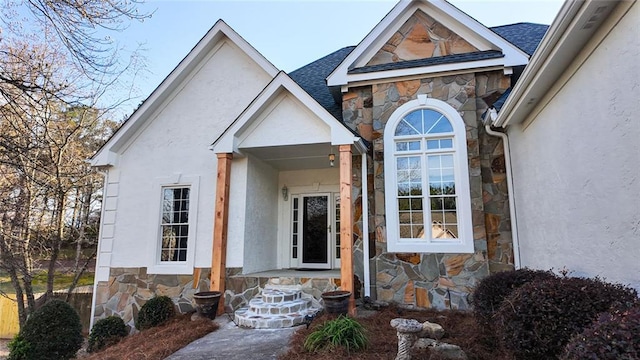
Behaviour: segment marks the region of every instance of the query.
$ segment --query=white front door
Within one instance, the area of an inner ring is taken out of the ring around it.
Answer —
[[[292,230],[291,247],[292,263],[293,267],[315,269],[328,269],[339,267],[339,197],[335,194],[327,193],[318,193],[314,194],[304,194],[293,196],[292,207]],[[336,203],[338,208],[336,212]]]

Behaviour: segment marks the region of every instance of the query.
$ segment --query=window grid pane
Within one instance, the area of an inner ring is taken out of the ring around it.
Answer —
[[[400,238],[411,239],[423,239],[428,237],[433,240],[458,239],[458,225],[457,198],[455,184],[454,151],[454,137],[441,137],[441,134],[453,132],[452,124],[444,115],[437,111],[429,109],[421,109],[411,113],[401,120],[396,129],[395,136],[402,136],[413,135],[417,132],[422,135],[422,139],[397,139],[395,152],[399,155],[403,152],[420,152],[411,156],[396,156],[397,206]],[[425,235],[425,223],[431,221],[431,234]],[[430,188],[428,193],[422,191],[427,184]]]
[[[187,186],[182,188],[163,188],[162,193],[161,241],[160,261],[186,261],[189,230],[189,196],[190,190]]]
[[[292,258],[297,259],[298,257],[298,251],[299,221],[299,200],[297,197],[293,199],[293,211],[292,234]]]
[[[340,197],[336,195],[335,200],[335,226],[334,230],[335,236],[335,243],[336,259],[340,259],[341,255],[340,242]]]

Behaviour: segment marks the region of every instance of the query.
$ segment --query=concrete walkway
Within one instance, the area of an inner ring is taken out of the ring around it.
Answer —
[[[286,353],[289,347],[289,342],[293,333],[302,327],[279,329],[250,329],[237,327],[226,314],[215,318],[215,322],[221,325],[219,329],[191,343],[170,356],[164,360],[209,360],[213,359],[240,360],[276,359],[280,355]]]

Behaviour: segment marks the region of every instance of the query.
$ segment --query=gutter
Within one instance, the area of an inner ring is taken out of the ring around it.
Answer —
[[[521,268],[521,261],[518,231],[515,198],[513,183],[513,178],[511,164],[510,148],[508,136],[504,133],[496,131],[491,128],[491,124],[498,116],[497,110],[493,107],[487,111],[484,121],[486,131],[488,135],[501,138],[503,143],[505,161],[507,185],[510,217],[514,262],[514,266],[516,270]]]
[[[566,1],[561,8],[538,47],[532,56],[522,75],[514,87],[509,97],[500,110],[496,117],[491,120],[492,125],[496,127],[506,127],[514,110],[520,108],[525,108],[528,104],[523,104],[527,99],[523,97],[529,89],[529,85],[536,82],[537,79],[546,75],[541,70],[548,66],[549,61],[553,58],[553,54],[558,51],[555,45],[568,35],[565,30],[571,25],[571,21],[584,5],[585,0],[576,0],[574,1]],[[531,103],[540,99],[530,99]]]

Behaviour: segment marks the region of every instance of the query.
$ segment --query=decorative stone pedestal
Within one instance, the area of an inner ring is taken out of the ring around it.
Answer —
[[[252,328],[265,329],[284,328],[304,324],[306,316],[314,316],[322,309],[318,302],[310,295],[304,294],[300,289],[284,288],[265,288],[262,293],[249,301],[249,305],[236,311],[234,316],[236,324],[239,326]]]

